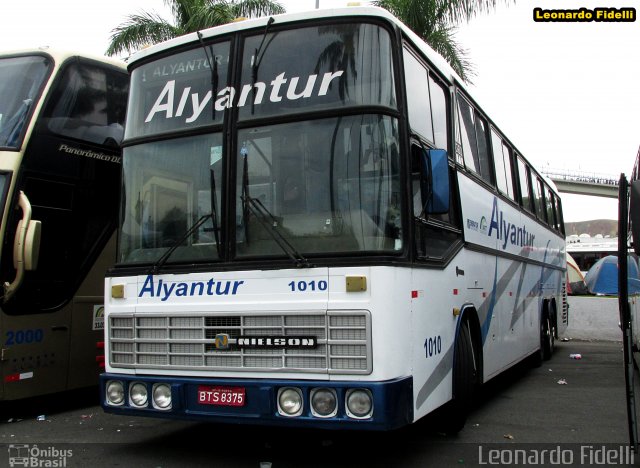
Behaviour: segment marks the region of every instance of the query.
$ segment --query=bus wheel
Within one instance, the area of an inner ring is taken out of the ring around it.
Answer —
[[[554,330],[551,324],[551,320],[548,313],[546,314],[542,321],[541,326],[541,342],[542,356],[543,360],[549,360],[552,356],[554,348],[555,343],[554,334]]]
[[[451,435],[457,434],[464,426],[469,412],[472,406],[473,399],[478,382],[478,368],[477,357],[474,346],[470,327],[468,321],[464,320],[460,327],[458,336],[456,340],[453,369],[453,399],[448,403],[443,415],[443,429],[446,434]]]

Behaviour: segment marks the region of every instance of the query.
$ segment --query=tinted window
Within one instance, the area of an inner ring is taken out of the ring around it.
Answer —
[[[515,199],[515,194],[513,188],[512,168],[511,159],[511,149],[503,142],[501,138],[496,132],[492,130],[491,133],[495,169],[497,186],[499,190],[513,200]]]
[[[38,97],[51,66],[51,61],[43,56],[17,57],[0,59],[0,147],[18,149],[21,145],[22,138],[30,115],[35,106],[35,101]]]
[[[398,252],[402,251],[400,204],[399,139],[396,120],[386,116],[374,115],[357,115],[244,129],[238,133],[238,153],[236,174],[236,252],[238,256],[285,256],[282,238],[303,255],[330,252],[377,251]]]
[[[492,170],[490,162],[491,161],[488,146],[488,126],[486,121],[482,117],[478,116],[476,118],[476,137],[478,148],[478,157],[480,168],[480,174],[482,178],[491,184],[493,184],[493,179]]]
[[[215,202],[219,223],[222,183],[222,133],[212,133],[203,135],[142,144],[125,148],[123,154],[125,195],[121,217],[121,235],[118,258],[120,262],[155,262],[171,247],[202,217],[212,214],[212,207]],[[179,246],[168,261],[217,259],[218,255],[213,219],[209,216],[201,226],[180,242]]]
[[[429,82],[427,69],[409,52],[405,49],[404,53],[405,67],[405,81],[407,96],[407,104],[411,129],[429,140],[434,141],[431,113],[429,94]]]
[[[557,226],[554,210],[554,196],[549,188],[545,186],[545,201],[547,217],[547,221],[549,225],[555,229]]]
[[[44,112],[46,126],[49,131],[55,134],[97,144],[117,147],[122,140],[124,129],[125,106],[128,87],[128,78],[126,74],[90,64],[75,61],[64,68],[60,79],[56,81],[51,97]]]
[[[457,137],[460,142],[460,147],[457,147],[457,151],[461,150],[463,154],[464,166],[477,174],[486,181],[492,184],[493,179],[488,148],[488,129],[486,121],[476,113],[474,108],[463,98],[459,95],[458,104],[458,112],[459,130]]]
[[[477,148],[475,126],[475,118],[473,108],[463,98],[458,98],[458,116],[457,121],[459,129],[457,137],[461,145],[456,150],[462,153],[462,158],[466,167],[474,172],[479,174],[480,170],[480,165],[478,157]]]
[[[563,234],[565,233],[564,228],[563,216],[562,209],[561,201],[560,201],[559,197],[554,197],[555,203],[554,207],[555,211],[556,225],[556,230]]]
[[[533,182],[535,211],[538,218],[544,222],[546,221],[546,212],[544,204],[543,195],[543,184],[541,180],[532,175]]]
[[[256,35],[245,40],[240,88],[228,91],[235,94],[229,105],[238,106],[240,120],[279,115],[286,115],[297,112],[361,105],[378,105],[395,108],[396,100],[393,76],[391,40],[387,31],[377,26],[368,24],[336,24],[332,25],[297,29]]]
[[[447,100],[447,91],[441,84],[437,82],[430,75],[429,84],[431,99],[432,116],[434,131],[434,141],[436,148],[448,150],[448,123]]]
[[[4,207],[5,203],[5,199],[10,182],[11,178],[10,173],[4,172],[0,172],[0,207]],[[3,216],[3,211],[4,210],[0,209],[0,216]]]
[[[520,202],[523,207],[529,211],[533,213],[533,207],[531,201],[531,194],[529,179],[528,169],[526,163],[522,159],[518,157],[517,162],[518,173],[518,177],[520,189]]]
[[[146,64],[132,71],[126,130],[126,138],[200,127],[213,124],[221,124],[225,107],[225,95],[217,96],[227,88],[229,61],[229,42],[208,45],[206,51],[212,59],[211,66],[204,48],[200,47]],[[215,96],[215,113],[212,105],[212,95]]]

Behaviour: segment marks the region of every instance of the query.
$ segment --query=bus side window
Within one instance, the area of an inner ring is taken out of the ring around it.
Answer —
[[[404,55],[405,79],[409,117],[409,120],[412,131],[416,132],[430,141],[434,142],[434,133],[432,123],[429,89],[428,70],[415,57],[414,55],[405,48]]]
[[[476,139],[478,147],[478,155],[480,166],[480,174],[483,179],[490,184],[494,186],[494,180],[489,150],[488,137],[488,125],[484,118],[476,114]]]
[[[533,207],[531,193],[531,189],[529,179],[528,169],[526,163],[518,156],[517,161],[518,177],[520,192],[520,203],[523,208],[532,213],[534,212]]]
[[[546,212],[544,208],[543,193],[543,184],[541,179],[532,174],[532,185],[534,197],[534,203],[536,215],[541,222],[546,223]]]
[[[515,200],[515,194],[513,186],[511,155],[510,148],[505,144],[500,136],[492,129],[491,132],[495,170],[498,189],[512,200]]]
[[[556,230],[562,234],[565,235],[564,226],[563,215],[561,201],[559,197],[554,197],[554,207],[556,223]]]
[[[435,81],[430,74],[429,80],[429,84],[431,100],[432,115],[434,131],[434,141],[436,148],[445,150],[449,153],[448,138],[448,130],[447,93],[446,89],[439,83]]]
[[[459,146],[456,151],[461,151],[465,167],[478,175],[489,184],[493,185],[493,177],[488,147],[488,126],[486,121],[475,110],[468,101],[458,94],[458,128],[456,134]]]
[[[411,150],[411,178],[412,190],[413,212],[414,217],[424,219],[426,216],[424,209],[426,202],[426,192],[425,194],[426,187],[422,187],[421,166],[421,158],[422,148],[416,145],[412,145]]]
[[[552,229],[556,229],[557,225],[557,222],[554,211],[554,204],[553,195],[549,187],[545,185],[544,187],[545,193],[545,204],[547,216],[547,221],[549,225]]]

